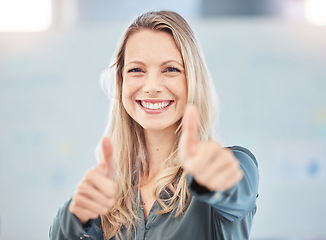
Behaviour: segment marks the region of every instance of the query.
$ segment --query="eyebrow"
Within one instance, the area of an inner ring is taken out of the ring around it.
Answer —
[[[144,66],[145,66],[147,65],[143,62],[138,60],[134,60],[129,62],[124,66],[127,66],[131,64],[138,64]],[[169,63],[174,62],[183,67],[183,66],[184,65],[179,62],[175,60],[168,60],[163,62],[159,65],[162,66],[163,66]]]
[[[164,61],[161,65],[162,66],[167,64],[171,62],[174,62],[183,67],[183,64],[175,60],[166,60],[168,61]]]
[[[145,67],[145,65],[142,61],[134,60],[129,62],[124,66],[127,66],[131,64],[137,64],[144,65]]]

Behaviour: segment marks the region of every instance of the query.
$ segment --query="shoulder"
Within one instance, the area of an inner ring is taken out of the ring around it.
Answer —
[[[239,160],[240,161],[246,161],[251,160],[255,165],[258,169],[258,163],[256,158],[252,152],[245,148],[240,146],[229,146],[228,149],[230,149]]]
[[[240,163],[240,165],[244,173],[244,178],[242,182],[242,184],[246,182],[252,186],[252,189],[255,189],[257,192],[256,197],[258,197],[258,187],[259,177],[258,162],[256,158],[252,152],[245,148],[240,146],[230,146],[232,147],[228,147],[233,153]]]

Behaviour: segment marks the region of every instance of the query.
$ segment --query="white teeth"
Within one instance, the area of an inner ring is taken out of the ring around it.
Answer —
[[[153,104],[154,103],[149,103],[144,101],[140,101],[140,104],[145,108],[152,110],[156,110],[165,108],[170,105],[171,102],[170,101],[157,103]]]

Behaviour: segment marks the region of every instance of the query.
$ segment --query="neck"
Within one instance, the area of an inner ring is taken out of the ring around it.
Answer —
[[[156,177],[159,172],[165,167],[165,161],[170,155],[174,145],[175,141],[175,129],[168,129],[161,131],[156,131],[144,130],[144,133],[149,165],[149,172],[148,176],[143,176],[149,180]]]

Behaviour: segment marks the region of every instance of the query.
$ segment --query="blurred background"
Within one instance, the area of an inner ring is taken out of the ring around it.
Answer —
[[[185,17],[192,27],[201,45],[219,96],[220,117],[216,124],[216,137],[224,146],[239,145],[249,148],[257,157],[260,168],[260,182],[257,214],[253,225],[251,239],[258,240],[326,240],[325,205],[326,187],[326,0],[168,0],[162,1],[136,0],[0,0],[0,236],[0,240],[37,240],[48,239],[48,229],[60,205],[73,194],[78,183],[88,169],[96,164],[94,153],[107,121],[110,101],[101,89],[99,81],[101,72],[108,66],[119,40],[130,22],[141,13],[151,10],[173,10]]]

